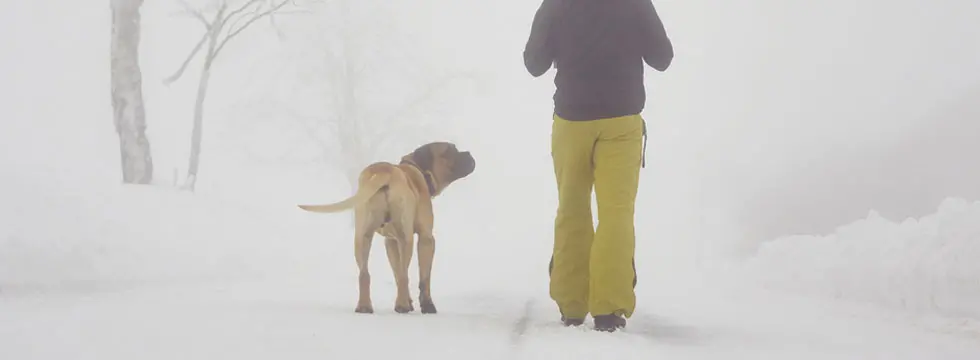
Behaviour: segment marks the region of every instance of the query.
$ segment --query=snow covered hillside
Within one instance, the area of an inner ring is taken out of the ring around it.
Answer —
[[[921,218],[895,222],[885,219],[872,211],[867,218],[841,227],[835,233],[825,236],[789,236],[764,243],[746,265],[747,273],[767,287],[809,295],[883,305],[921,315],[937,314],[958,318],[980,320],[980,214],[980,202],[971,202],[961,199],[946,199],[935,213]]]
[[[0,215],[4,222],[0,236],[0,293],[12,296],[47,291],[90,291],[156,284],[205,281],[235,281],[294,271],[305,264],[316,263],[329,242],[320,237],[298,236],[295,226],[270,216],[274,211],[263,212],[252,210],[224,201],[163,188],[127,186],[121,187],[96,187],[70,192],[63,187],[38,179],[8,178],[0,182],[0,196],[5,200]]]

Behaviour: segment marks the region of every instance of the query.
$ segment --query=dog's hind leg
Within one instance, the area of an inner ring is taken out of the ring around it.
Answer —
[[[401,269],[404,279],[404,298],[407,300],[409,311],[414,311],[414,307],[412,303],[411,294],[409,287],[409,270],[414,250],[415,236],[411,222],[408,222],[402,229],[402,240],[398,243],[401,247],[400,251],[401,259]]]
[[[397,289],[397,295],[395,303],[395,312],[404,313],[414,311],[409,285],[408,271],[414,251],[414,222],[415,214],[414,199],[405,198],[412,195],[404,195],[397,197],[390,197],[388,205],[391,217],[391,232],[390,237],[398,239],[394,241],[386,240],[386,246],[388,246],[388,255],[392,270],[396,277]],[[410,193],[406,188],[401,194]]]
[[[355,220],[356,226],[355,231],[354,246],[355,258],[359,271],[359,280],[358,285],[359,293],[357,305],[355,312],[368,314],[373,313],[373,306],[370,293],[370,285],[371,281],[368,266],[368,262],[373,238],[375,231],[380,225],[380,220],[371,218],[371,212],[358,208],[355,212]]]
[[[371,281],[368,266],[368,262],[373,233],[368,235],[356,235],[354,247],[355,257],[359,271],[359,280],[358,284],[359,294],[355,312],[360,313],[373,313],[373,308],[370,291],[370,285]]]
[[[408,287],[409,282],[407,269],[404,265],[404,241],[401,239],[403,232],[396,227],[395,233],[397,237],[389,236],[385,238],[385,243],[387,255],[396,284],[397,292],[394,310],[399,313],[407,313],[415,310]]]

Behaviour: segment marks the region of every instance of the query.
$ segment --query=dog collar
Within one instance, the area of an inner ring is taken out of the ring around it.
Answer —
[[[401,161],[402,164],[408,164],[416,168],[422,174],[427,186],[430,196],[436,196],[436,189],[435,182],[432,175],[430,171],[427,171],[423,169],[414,162],[410,160],[406,159]]]

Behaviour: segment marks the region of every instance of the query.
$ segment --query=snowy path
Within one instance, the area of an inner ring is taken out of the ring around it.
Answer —
[[[644,308],[633,318],[627,333],[609,334],[557,327],[551,305],[542,296],[532,299],[490,294],[442,295],[436,300],[441,312],[436,316],[398,315],[387,308],[390,293],[384,280],[375,287],[376,314],[369,317],[351,312],[351,289],[327,289],[324,283],[294,279],[290,282],[268,280],[225,284],[197,284],[72,294],[0,297],[0,359],[258,359],[281,358],[291,359],[380,358],[398,353],[400,359],[642,359],[659,358],[682,359],[980,359],[980,340],[932,333],[909,327],[848,318],[828,308],[818,309],[809,304],[717,290],[690,290],[641,300]]]

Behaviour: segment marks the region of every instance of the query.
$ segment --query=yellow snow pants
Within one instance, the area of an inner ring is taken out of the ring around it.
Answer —
[[[586,315],[619,314],[629,319],[635,309],[634,208],[641,165],[643,160],[645,127],[644,121],[639,114],[626,116],[585,121],[568,121],[555,115],[553,121],[551,147],[559,201],[554,227],[554,246],[549,270],[550,276],[550,295],[565,318],[584,319]],[[594,230],[591,202],[594,185],[599,224]]]

